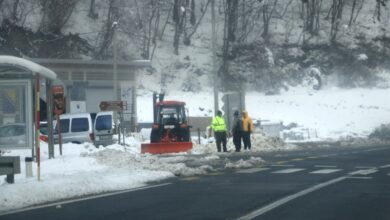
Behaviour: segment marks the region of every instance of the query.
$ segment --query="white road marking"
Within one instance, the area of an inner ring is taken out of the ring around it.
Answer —
[[[336,183],[346,179],[347,176],[343,176],[323,183],[318,184],[294,194],[291,195],[278,200],[272,203],[245,215],[237,219],[242,220],[248,220],[253,219],[261,215],[278,207],[290,201],[298,198],[315,191],[325,187]]]
[[[88,200],[105,197],[121,194],[135,191],[164,186],[172,184],[173,183],[165,183],[161,184],[149,186],[146,186],[132,189],[119,191],[110,193],[101,194],[93,196],[85,197],[76,199],[72,199],[60,202],[58,202],[42,205],[21,209],[3,212],[0,213],[0,216],[5,215],[17,213],[27,211],[44,208],[50,207],[54,207],[56,208],[61,207],[65,204],[73,203]]]
[[[328,174],[340,171],[342,169],[322,169],[320,170],[315,171],[309,173],[313,174]]]
[[[365,177],[359,176],[361,177],[356,176],[352,176],[350,177],[346,177],[349,179],[371,179],[374,177]]]
[[[277,165],[279,164],[270,165],[273,167],[293,167],[294,165],[285,164],[281,164]]]
[[[390,166],[390,164],[385,165],[379,167],[381,168],[389,168]]]
[[[363,150],[363,152],[370,152],[375,151],[384,150],[382,149],[378,148],[380,149],[373,149]]]
[[[324,168],[335,168],[338,166],[330,165],[316,165],[313,167]]]
[[[252,168],[250,169],[240,170],[235,173],[252,173],[259,172],[271,169],[269,168]]]
[[[367,175],[378,172],[378,170],[376,169],[362,169],[364,170],[359,170],[352,172],[348,173],[351,175]]]
[[[263,214],[287,203],[293,200],[325,187],[339,182],[344,180],[348,178],[357,179],[369,179],[373,177],[361,177],[351,176],[353,175],[360,174],[365,175],[377,172],[379,170],[375,169],[369,169],[367,170],[360,170],[353,172],[349,173],[348,175],[333,179],[329,181],[318,184],[294,194],[291,195],[278,200],[270,204],[253,211],[237,219],[242,220],[248,220],[253,219]]]
[[[291,169],[286,169],[273,172],[273,173],[280,174],[281,174],[293,173],[298,172],[306,169],[294,168],[289,168]]]
[[[357,166],[354,168],[359,169],[374,169],[377,167],[367,166]]]

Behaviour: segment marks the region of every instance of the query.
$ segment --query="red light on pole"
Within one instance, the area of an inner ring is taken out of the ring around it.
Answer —
[[[61,115],[64,111],[64,105],[65,107],[64,98],[64,88],[61,86],[53,86],[52,89],[54,105],[54,112],[56,116],[57,123],[58,139],[60,150],[60,155],[62,155],[62,141],[61,132],[60,113]]]

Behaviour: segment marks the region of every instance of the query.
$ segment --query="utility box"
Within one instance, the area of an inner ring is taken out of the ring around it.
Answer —
[[[191,136],[197,136],[198,128],[201,134],[207,134],[206,133],[207,127],[211,125],[212,119],[212,117],[189,117],[189,123],[191,126]],[[200,135],[202,136],[204,135]]]
[[[281,135],[281,131],[283,130],[283,126],[281,121],[272,122],[270,121],[264,121],[266,122],[261,122],[260,127],[267,136],[274,137],[280,137]]]

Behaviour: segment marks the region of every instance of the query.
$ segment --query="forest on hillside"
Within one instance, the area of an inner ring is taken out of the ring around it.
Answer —
[[[39,58],[113,59],[113,43],[118,45],[118,55],[122,60],[139,59],[150,59],[155,65],[150,72],[172,78],[184,71],[188,77],[210,75],[212,71],[212,57],[210,52],[203,63],[194,62],[196,57],[203,56],[211,49],[212,23],[216,28],[216,47],[218,75],[222,80],[221,89],[241,89],[245,83],[247,89],[253,89],[275,94],[291,85],[311,83],[314,89],[320,89],[326,76],[335,76],[337,84],[344,87],[371,87],[381,80],[380,73],[389,69],[390,45],[390,8],[388,0],[146,0],[0,0],[0,50],[1,54]],[[199,83],[195,80],[182,86],[183,90],[193,91],[199,89]],[[170,60],[156,61],[159,57],[170,57]],[[211,16],[214,10],[216,19]]]

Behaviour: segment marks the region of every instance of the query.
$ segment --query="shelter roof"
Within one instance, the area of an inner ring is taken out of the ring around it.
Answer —
[[[4,55],[0,55],[0,67],[14,67],[22,69],[27,71],[23,74],[27,74],[29,73],[33,75],[35,75],[38,73],[42,76],[49,79],[53,80],[57,78],[57,74],[51,70],[45,67],[33,62],[32,61],[17,57]],[[5,74],[10,74],[10,72],[8,71],[0,71],[0,75]]]

